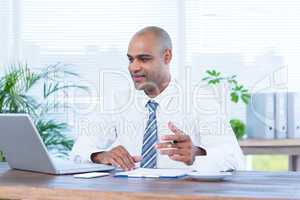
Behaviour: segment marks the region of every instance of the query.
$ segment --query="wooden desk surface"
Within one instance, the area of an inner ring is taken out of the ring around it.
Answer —
[[[300,173],[294,172],[273,173],[255,172],[237,172],[235,175],[224,182],[201,182],[190,178],[172,179],[155,179],[127,178],[115,178],[111,176],[89,179],[76,179],[71,175],[57,176],[27,172],[9,169],[6,163],[0,163],[0,199],[90,199],[103,199],[107,200],[114,199],[119,200],[124,199],[129,200],[141,199],[145,200],[162,199],[162,200],[171,199],[179,200],[186,199],[272,199],[300,199]]]

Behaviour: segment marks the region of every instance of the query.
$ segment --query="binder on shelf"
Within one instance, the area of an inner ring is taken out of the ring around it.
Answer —
[[[283,139],[287,138],[287,97],[287,93],[285,92],[278,92],[276,93],[275,94],[275,138],[278,139]]]
[[[247,125],[247,134],[248,138],[259,139],[273,139],[275,136],[275,127],[274,129],[275,123],[275,102],[274,93],[256,93],[252,94],[251,99],[248,105],[247,106],[247,113],[246,117]]]
[[[300,138],[300,93],[298,92],[289,92],[287,96],[288,114],[288,130],[287,134],[288,138]]]

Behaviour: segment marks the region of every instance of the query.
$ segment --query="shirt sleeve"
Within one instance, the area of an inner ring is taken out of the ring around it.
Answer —
[[[228,150],[228,146],[226,145],[221,145],[218,147],[206,147],[202,146],[201,148],[202,148],[206,150],[206,155],[202,156],[196,156],[195,160],[192,166],[193,169],[199,171],[216,171],[237,170],[244,170],[245,168],[245,161],[244,157],[240,152],[236,152]]]
[[[194,138],[194,145],[202,148],[206,151],[206,155],[200,156],[196,156],[192,168],[198,171],[215,171],[238,170],[245,170],[245,158],[235,136],[230,127],[226,133],[220,134],[207,133],[205,134],[200,134],[200,138]]]
[[[110,149],[113,144],[116,145],[117,142],[116,127],[114,123],[111,119],[95,122],[94,118],[91,124],[81,127],[81,129],[70,154],[70,159],[77,163],[81,163],[92,162],[91,158],[91,154],[97,152],[106,151]],[[89,122],[84,122],[87,123]]]

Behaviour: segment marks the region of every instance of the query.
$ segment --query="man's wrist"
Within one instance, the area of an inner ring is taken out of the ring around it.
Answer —
[[[104,151],[100,152],[95,152],[91,154],[90,158],[93,163],[100,163],[100,156]]]

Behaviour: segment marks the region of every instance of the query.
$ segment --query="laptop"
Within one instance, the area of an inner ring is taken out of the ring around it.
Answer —
[[[25,114],[0,114],[0,148],[5,154],[8,163],[10,167],[14,169],[60,175],[61,174],[71,174],[88,172],[101,171],[109,171],[114,169],[114,167],[109,165],[90,163],[82,164],[84,163],[76,163],[72,161],[55,158],[51,157],[48,152],[34,124],[29,115]]]

